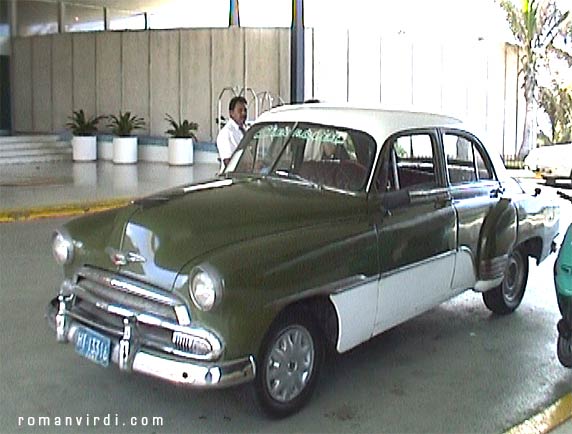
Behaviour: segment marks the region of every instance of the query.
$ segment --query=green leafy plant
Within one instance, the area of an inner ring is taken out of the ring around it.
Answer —
[[[111,128],[113,134],[120,137],[127,137],[131,136],[133,131],[137,129],[141,129],[145,126],[145,122],[143,118],[131,114],[131,112],[122,112],[120,111],[118,116],[114,115],[109,115],[110,122],[107,127]]]
[[[171,128],[164,132],[174,138],[190,138],[197,139],[193,131],[197,131],[199,125],[195,122],[191,122],[185,119],[185,120],[178,122],[170,115],[166,114],[165,120],[169,123]]]
[[[107,118],[104,116],[94,116],[87,118],[83,110],[81,109],[73,112],[72,116],[68,117],[71,121],[66,123],[66,127],[69,128],[74,136],[90,136],[94,135],[97,131],[97,125],[101,119]]]
[[[567,87],[553,79],[550,87],[539,86],[539,101],[540,107],[544,110],[548,117],[550,122],[550,131],[546,131],[542,130],[540,134],[541,140],[547,143],[563,143],[572,141],[572,83]]]
[[[533,126],[536,121],[533,116],[538,92],[538,75],[546,66],[551,55],[567,60],[569,65],[572,65],[572,54],[559,48],[558,41],[566,38],[572,31],[568,18],[570,11],[560,10],[555,0],[521,0],[520,7],[511,0],[499,0],[499,4],[504,11],[510,28],[520,48],[520,60],[521,68],[519,72],[522,76],[525,102],[525,112],[523,136],[518,155],[520,159],[524,158],[535,144],[536,139]]]

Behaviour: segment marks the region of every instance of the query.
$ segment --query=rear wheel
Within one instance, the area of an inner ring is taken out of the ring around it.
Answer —
[[[262,407],[271,417],[285,417],[297,411],[304,406],[313,393],[324,356],[324,344],[321,331],[312,318],[299,312],[293,311],[290,315],[286,315],[274,324],[264,341],[261,353],[257,363],[256,389],[258,398]]]
[[[527,282],[528,274],[528,257],[519,249],[515,249],[509,256],[507,267],[505,271],[505,276],[500,285],[482,294],[483,300],[488,309],[497,314],[506,314],[511,313],[518,308],[523,298]]]

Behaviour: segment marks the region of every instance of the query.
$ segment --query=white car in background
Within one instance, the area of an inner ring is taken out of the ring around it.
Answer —
[[[547,184],[552,184],[558,179],[572,179],[572,143],[562,143],[564,144],[548,145],[533,149],[527,156],[524,161],[524,165],[531,170],[539,172],[542,177],[546,180]]]

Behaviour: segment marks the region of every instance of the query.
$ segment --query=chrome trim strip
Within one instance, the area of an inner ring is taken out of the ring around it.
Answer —
[[[238,385],[244,383],[251,381],[255,378],[256,372],[256,368],[253,356],[242,359],[236,360],[222,364],[208,365],[203,365],[187,363],[176,360],[167,359],[145,351],[140,351],[135,357],[132,370],[159,378],[176,384],[200,388],[220,388]]]
[[[73,296],[69,296],[67,297],[63,295],[58,295],[57,299],[58,301],[58,309],[57,313],[55,317],[56,335],[57,341],[63,343],[67,342],[66,330],[68,328],[66,312],[69,310],[68,303],[70,303],[70,306],[73,300]]]
[[[327,295],[338,294],[379,279],[378,275],[371,276],[369,277],[360,273],[359,275],[349,277],[330,283],[313,288],[308,289],[281,299],[277,302],[274,302],[269,305],[275,305],[284,306],[296,301],[320,295]]]
[[[206,356],[192,355],[193,358],[205,360],[214,360],[219,358],[222,353],[223,345],[221,340],[213,333],[207,330],[191,325],[193,324],[186,325],[170,322],[164,319],[145,312],[138,312],[128,308],[128,307],[111,303],[107,303],[97,299],[87,292],[79,285],[74,285],[73,290],[76,295],[99,308],[109,313],[127,318],[132,318],[139,323],[165,329],[174,332],[178,332],[194,336],[200,339],[206,340],[210,345],[212,349],[211,354]]]
[[[156,289],[149,285],[140,282],[136,282],[128,277],[121,276],[121,280],[114,274],[101,270],[93,270],[83,266],[78,272],[77,276],[89,279],[111,288],[154,301],[173,307],[185,303],[174,294],[162,294]]]
[[[396,268],[387,272],[381,273],[380,278],[382,279],[412,268],[429,263],[433,262],[437,260],[445,258],[452,255],[456,255],[456,251],[448,251],[436,255],[432,257]]]
[[[328,287],[331,293],[340,293],[354,288],[358,286],[366,284],[372,281],[379,280],[377,275],[369,277],[365,275],[362,274],[358,275],[345,278],[331,284],[318,288],[319,289]]]
[[[252,355],[240,359],[218,363],[194,361],[178,356],[173,349],[172,354],[156,351],[149,348],[142,348],[136,334],[130,324],[130,320],[127,320],[121,340],[111,337],[111,361],[118,365],[120,369],[126,372],[136,372],[148,375],[180,385],[206,389],[227,387],[241,384],[253,380],[256,374],[256,364]],[[65,335],[67,341],[73,343],[81,322],[69,321]],[[59,309],[57,303],[50,303],[47,314],[48,320],[53,328],[56,324],[55,318]]]
[[[414,190],[409,192],[410,202],[413,204],[435,201],[439,200],[446,201],[452,201],[452,197],[448,189],[440,187],[435,189],[427,190]]]
[[[123,331],[123,335],[119,343],[119,357],[118,361],[119,369],[127,372],[131,371],[134,356],[137,351],[136,346],[136,339],[135,335],[136,333],[135,320],[131,317],[122,319],[124,327]]]
[[[180,325],[189,325],[191,322],[191,316],[189,311],[189,307],[185,299],[175,292],[170,293],[166,291],[129,278],[124,276],[117,277],[117,275],[103,270],[97,270],[86,267],[82,267],[75,276],[75,281],[78,282],[81,277],[94,284],[99,285],[110,290],[116,290],[119,292],[161,304],[168,307],[174,308],[174,313]],[[126,282],[119,285],[111,285],[115,282]]]

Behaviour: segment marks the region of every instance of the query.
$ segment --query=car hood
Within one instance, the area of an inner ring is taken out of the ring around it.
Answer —
[[[250,239],[278,234],[309,226],[322,224],[333,219],[343,219],[356,212],[356,207],[365,207],[364,197],[323,190],[310,186],[288,181],[265,178],[225,178],[174,189],[137,201],[132,205],[134,209],[125,225],[120,251],[132,258],[120,271],[147,282],[166,288],[171,288],[178,272],[190,261],[209,260],[206,256],[209,252]]]

